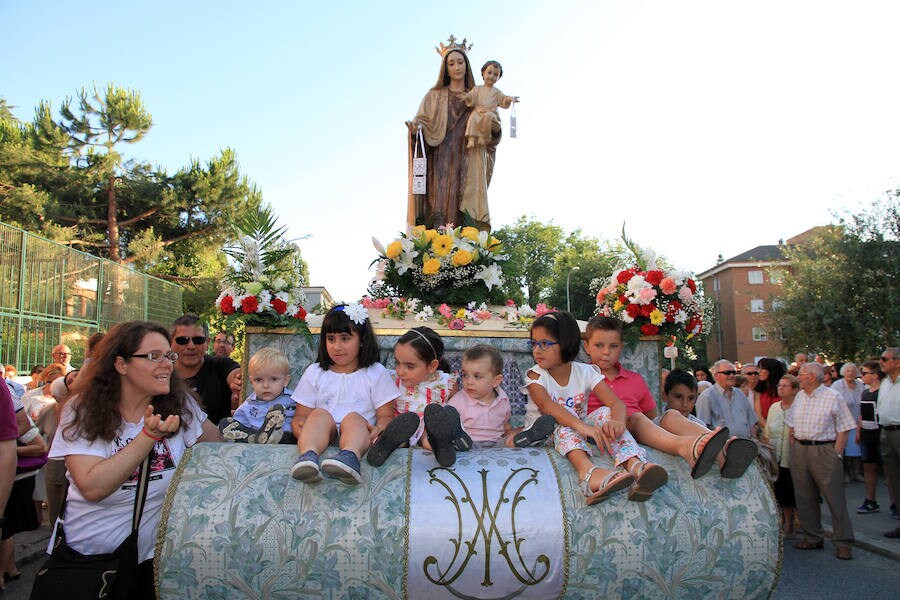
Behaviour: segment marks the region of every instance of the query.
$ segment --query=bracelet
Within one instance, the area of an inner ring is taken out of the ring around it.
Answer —
[[[146,435],[148,437],[156,442],[159,442],[163,440],[163,437],[156,437],[152,435],[151,434],[145,427],[142,428],[142,433]]]

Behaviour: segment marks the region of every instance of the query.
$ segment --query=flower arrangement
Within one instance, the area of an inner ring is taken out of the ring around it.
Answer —
[[[672,336],[683,343],[708,330],[709,323],[705,316],[705,299],[698,292],[697,284],[689,273],[657,267],[656,256],[651,252],[643,250],[626,237],[623,230],[623,241],[634,256],[635,264],[615,271],[604,283],[594,279],[591,289],[596,289],[597,314],[620,319],[625,325],[626,333],[637,332],[645,336],[663,335]]]
[[[490,301],[492,293],[497,296],[505,280],[500,263],[509,257],[500,253],[501,242],[487,232],[471,227],[454,227],[450,224],[434,229],[417,226],[407,233],[403,233],[385,248],[376,240],[372,239],[380,255],[377,280],[368,290],[374,298],[393,297],[418,297],[424,302],[434,304],[441,302],[462,304],[473,300],[478,303]]]
[[[524,327],[530,327],[531,323],[537,318],[555,309],[549,307],[544,303],[539,303],[533,308],[526,304],[517,307],[512,299],[506,301],[505,309],[500,314],[500,318],[506,319],[509,324]]]
[[[282,239],[286,227],[276,227],[276,219],[269,206],[242,218],[233,225],[237,241],[233,246],[227,247],[224,251],[232,260],[226,268],[221,284],[221,292],[216,301],[216,308],[225,318],[226,328],[233,329],[234,321],[241,321],[246,325],[269,327],[289,327],[301,332],[310,333],[305,320],[306,312],[302,305],[306,299],[301,287],[303,283],[301,272],[302,264],[297,246]]]

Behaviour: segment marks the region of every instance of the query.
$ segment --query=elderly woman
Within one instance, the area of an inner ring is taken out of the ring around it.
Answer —
[[[491,180],[496,147],[501,135],[499,130],[493,132],[492,140],[486,145],[467,149],[465,135],[466,125],[472,109],[466,105],[465,94],[476,85],[467,54],[465,39],[461,45],[451,38],[450,44],[439,49],[442,59],[438,80],[423,99],[415,117],[406,123],[409,131],[410,177],[420,127],[424,138],[427,166],[425,194],[414,194],[410,183],[408,207],[408,222],[410,226],[421,224],[431,227],[451,223],[463,225],[466,217],[481,229],[489,229],[487,190]]]
[[[783,375],[779,380],[776,387],[780,399],[772,404],[768,409],[768,416],[764,430],[763,436],[775,449],[775,453],[779,466],[779,475],[773,486],[776,499],[782,511],[782,530],[785,537],[792,537],[794,533],[794,523],[796,515],[796,506],[793,485],[790,473],[790,445],[789,430],[784,421],[784,415],[791,407],[800,387],[798,379],[791,375]]]
[[[117,324],[98,346],[91,361],[74,382],[71,397],[62,412],[61,421],[51,448],[50,458],[64,458],[70,483],[64,513],[66,543],[82,554],[111,553],[130,535],[138,469],[149,454],[151,469],[149,488],[138,533],[139,587],[142,597],[154,598],[152,563],[157,529],[167,486],[186,449],[198,442],[219,440],[218,432],[185,389],[172,368],[177,356],[171,349],[169,332],[157,323],[135,321]]]
[[[858,378],[858,369],[856,363],[848,362],[841,366],[840,371],[841,378],[835,381],[830,387],[844,399],[856,423],[860,421],[860,404],[864,387],[862,382]],[[848,482],[852,480],[863,480],[860,476],[860,461],[861,451],[856,430],[850,431],[844,454],[845,474],[845,480]]]

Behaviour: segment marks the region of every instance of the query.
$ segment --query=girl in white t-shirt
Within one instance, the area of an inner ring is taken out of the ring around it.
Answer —
[[[394,416],[393,401],[399,392],[381,362],[375,334],[368,319],[368,312],[361,304],[337,305],[326,314],[321,327],[317,361],[306,369],[291,397],[297,404],[291,428],[298,441],[299,458],[291,469],[291,476],[307,484],[320,481],[322,471],[350,485],[361,482],[360,459],[389,424]],[[337,440],[340,448],[338,454],[319,463],[319,456],[333,440]]]
[[[130,533],[139,467],[146,456],[150,455],[150,482],[138,534],[139,572],[137,598],[154,598],[152,561],[160,516],[167,487],[186,449],[197,442],[219,440],[218,430],[206,420],[206,416],[189,395],[172,367],[178,355],[171,351],[169,331],[156,323],[133,321],[119,324],[112,328],[96,350],[89,365],[82,370],[72,389],[72,398],[65,404],[49,457],[65,459],[70,484],[63,516],[66,543],[82,554],[112,553]]]
[[[532,324],[529,342],[536,364],[527,371],[523,390],[529,397],[525,426],[530,427],[541,413],[553,416],[558,424],[553,439],[557,451],[568,459],[577,472],[588,505],[604,501],[615,492],[629,488],[629,500],[646,501],[655,490],[667,482],[668,475],[662,467],[646,461],[645,453],[625,427],[626,407],[604,381],[604,377],[595,365],[573,362],[580,349],[581,333],[575,318],[568,312],[554,311],[537,318]],[[589,440],[601,448],[608,450],[615,460],[615,470],[609,470],[593,464]],[[604,405],[588,414],[587,402],[592,391]]]

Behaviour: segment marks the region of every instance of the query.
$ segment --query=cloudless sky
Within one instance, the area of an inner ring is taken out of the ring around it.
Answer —
[[[138,90],[155,123],[144,140],[124,150],[126,156],[151,162],[174,172],[195,157],[204,162],[228,146],[236,151],[243,173],[258,185],[293,237],[312,234],[300,243],[314,285],[324,285],[337,299],[354,300],[364,293],[376,254],[370,238],[389,242],[405,227],[407,179],[405,125],[437,78],[440,63],[433,47],[452,33],[475,43],[469,55],[476,72],[488,58],[501,61],[505,73],[497,85],[506,94],[520,96],[517,139],[508,138],[509,111],[500,110],[505,131],[488,197],[495,229],[524,215],[603,239],[616,239],[625,222],[629,237],[665,256],[677,267],[698,272],[711,268],[720,253],[728,257],[832,221],[832,212],[866,207],[900,182],[900,85],[896,28],[900,18],[900,3],[891,0],[842,2],[823,0],[518,2],[248,2],[0,0],[0,92],[20,119],[30,120],[40,99],[52,101],[54,108],[85,85],[113,83]]]

